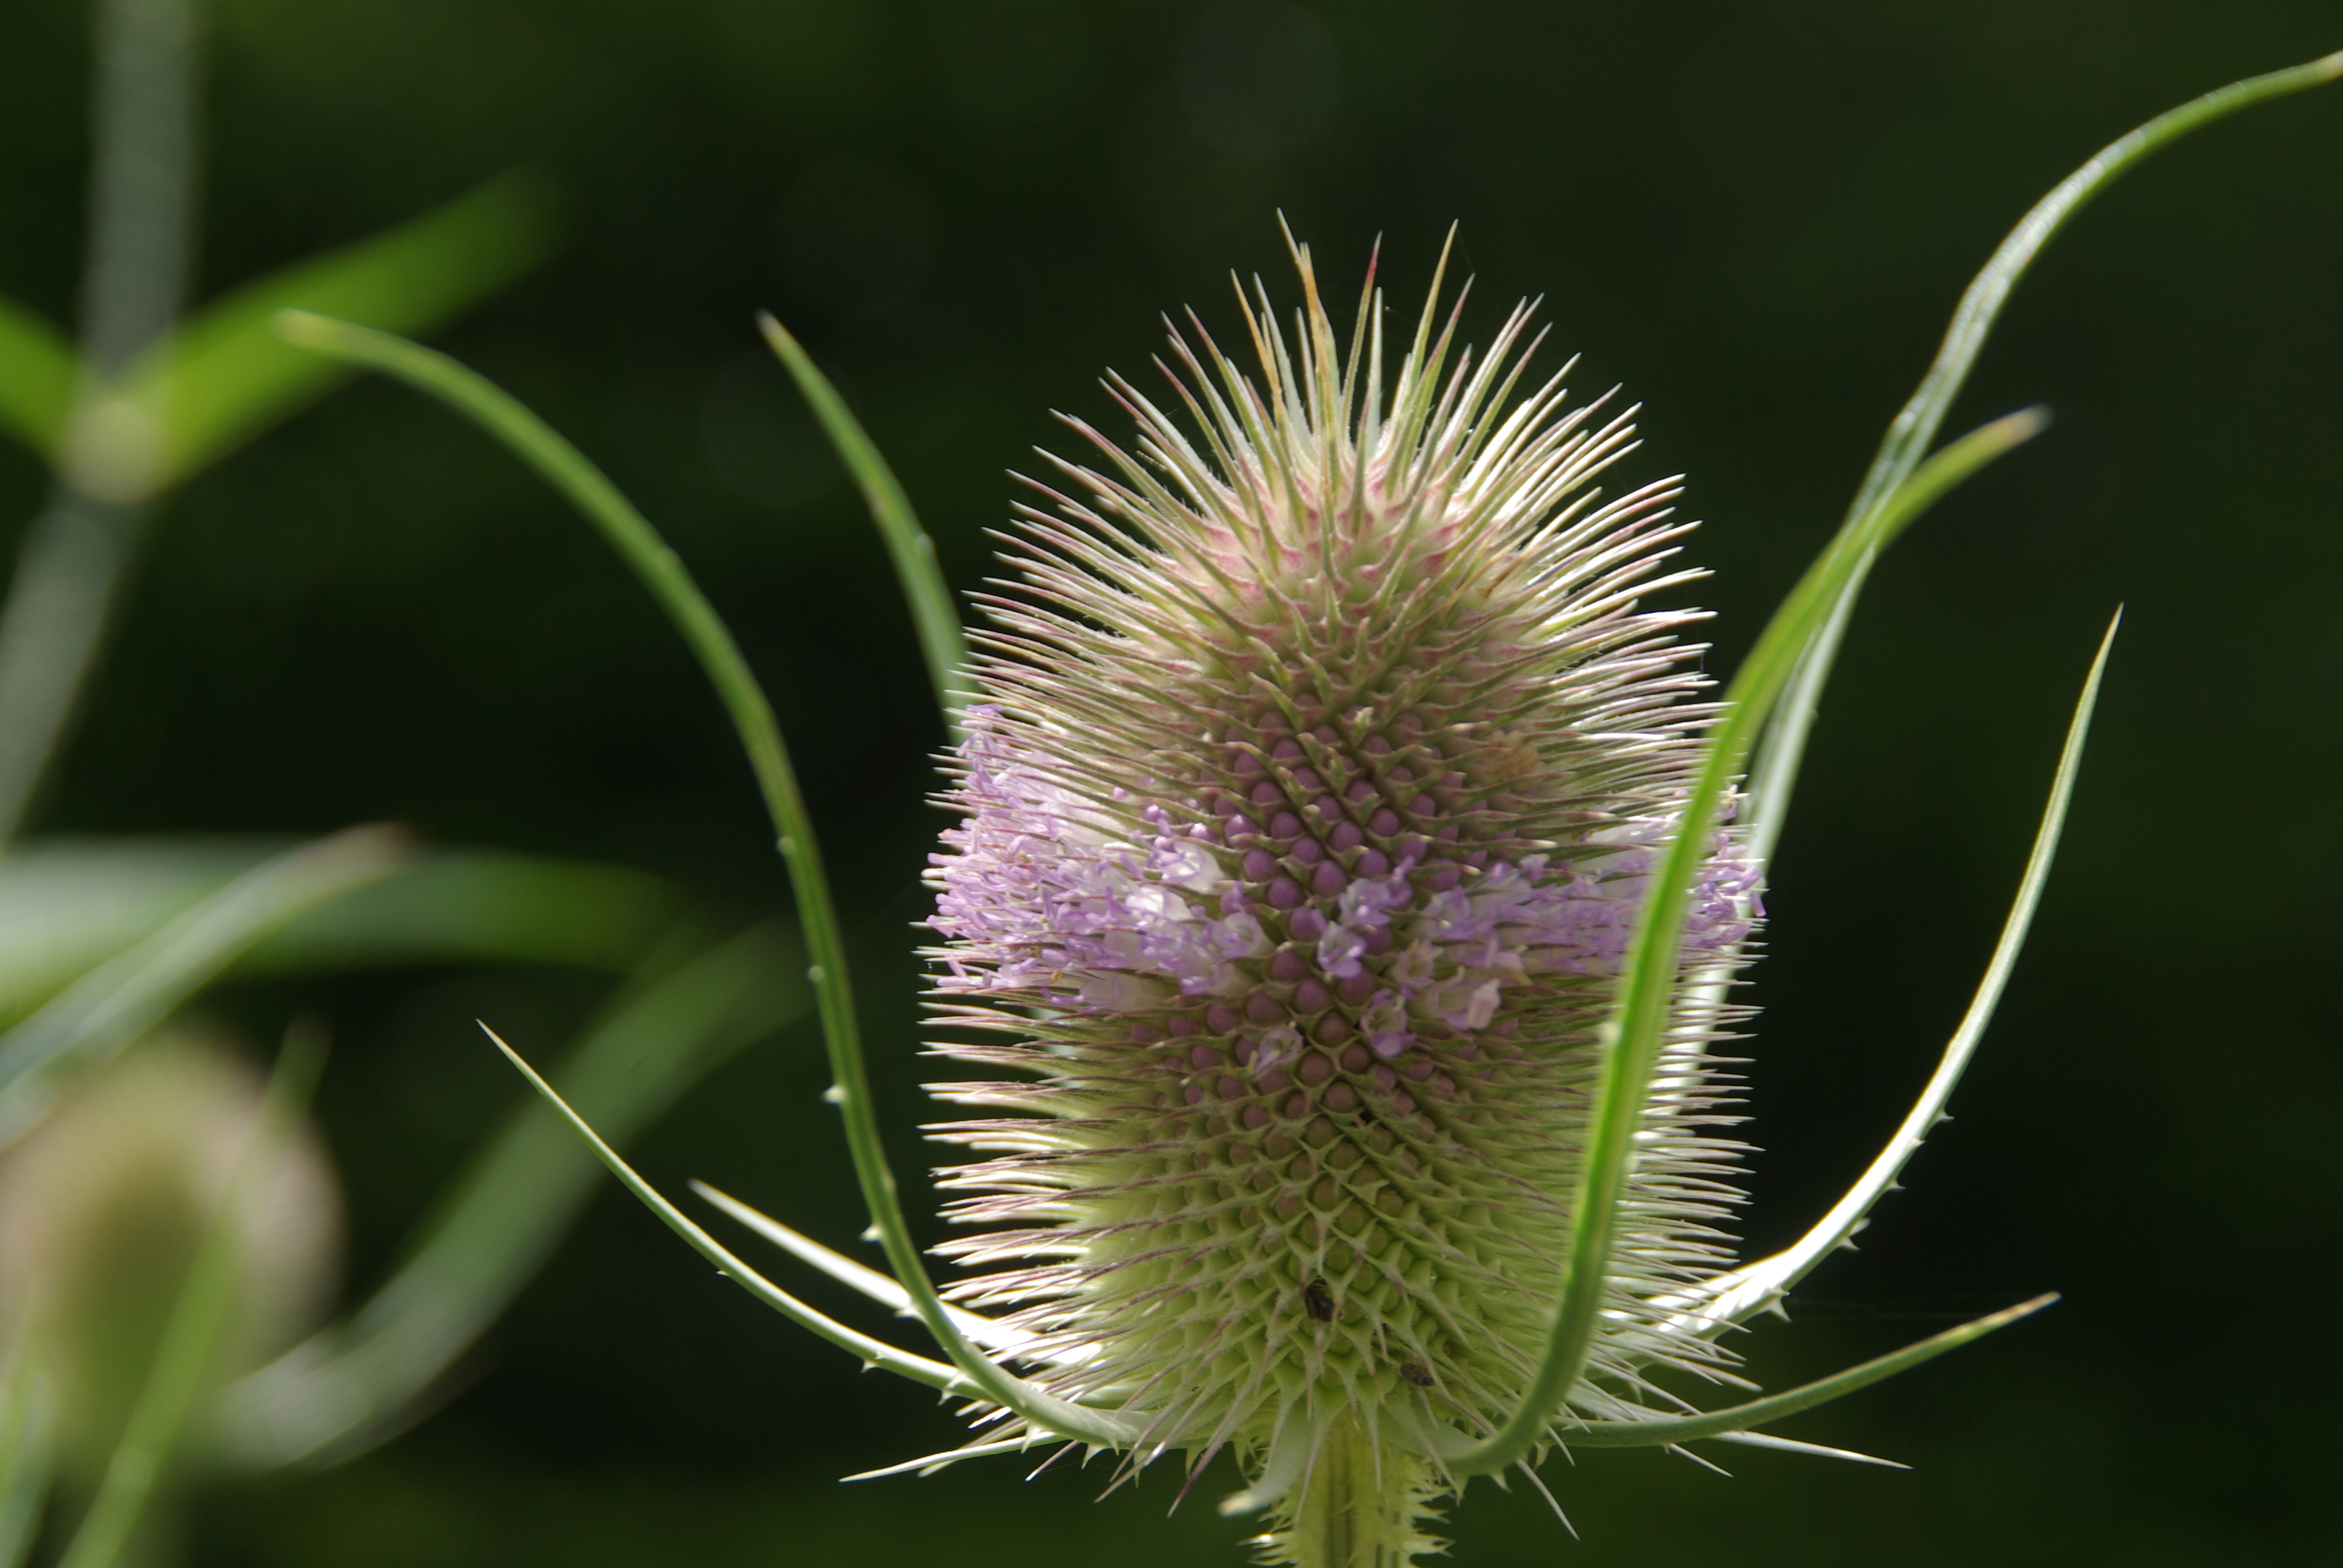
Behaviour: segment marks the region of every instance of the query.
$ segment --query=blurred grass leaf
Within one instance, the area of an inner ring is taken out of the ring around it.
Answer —
[[[438,849],[423,853],[390,876],[301,912],[236,959],[229,972],[242,977],[437,962],[545,963],[622,972],[632,969],[680,916],[684,896],[660,879],[620,868],[494,851]],[[125,839],[46,839],[13,847],[0,861],[0,1023],[18,1020],[74,981],[289,846],[277,841]]]
[[[601,1167],[551,1107],[531,1095],[493,1142],[451,1183],[405,1264],[347,1323],[322,1332],[235,1386],[225,1407],[219,1436],[230,1458],[254,1469],[337,1459],[389,1438],[427,1411],[428,1397],[448,1371],[541,1265],[593,1189]],[[698,1079],[738,1050],[804,1015],[811,1005],[801,943],[783,928],[762,925],[701,951],[611,1004],[560,1071],[563,1092],[621,1141],[656,1117]]]
[[[0,426],[45,459],[55,457],[74,389],[77,357],[65,336],[44,318],[5,297],[0,297]]]
[[[20,1316],[4,1378],[0,1380],[0,1568],[18,1568],[32,1546],[53,1467],[51,1396],[44,1376],[46,1335],[37,1316]]]
[[[253,944],[296,916],[397,869],[412,852],[404,834],[380,826],[356,829],[304,845],[263,863],[196,902],[146,937],[91,970],[0,1038],[0,1147],[4,1147],[44,1116],[57,1098],[60,1072],[100,1061],[151,1027]]]
[[[256,944],[234,964],[232,976],[323,972],[425,963],[541,963],[613,971],[632,970],[682,917],[684,895],[670,884],[649,874],[607,865],[475,850],[427,854],[400,873],[307,912]]]
[[[441,207],[373,237],[293,265],[237,289],[205,307],[130,367],[114,397],[146,416],[137,427],[161,429],[161,452],[137,465],[142,495],[170,487],[305,406],[348,375],[342,367],[287,347],[272,330],[276,311],[298,307],[402,332],[427,331],[509,282],[545,257],[553,247],[555,203],[548,181],[526,171],[493,179]],[[0,425],[53,464],[62,458],[79,374],[79,357],[63,332],[25,307],[0,297]],[[101,438],[85,457],[103,471],[108,450]]]
[[[530,268],[552,249],[553,202],[547,181],[518,172],[490,181],[444,206],[377,236],[294,266],[242,287],[196,312],[175,336],[134,364],[128,377],[130,395],[159,414],[166,432],[162,484],[174,485],[304,406],[348,375],[344,367],[287,346],[274,332],[273,317],[283,307],[311,309],[405,333],[428,330]]]

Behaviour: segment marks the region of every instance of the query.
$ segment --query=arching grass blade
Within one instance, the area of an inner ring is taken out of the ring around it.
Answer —
[[[910,613],[940,709],[956,743],[966,735],[960,717],[970,696],[965,675],[969,649],[955,602],[938,565],[934,547],[895,476],[834,387],[789,333],[771,315],[760,312],[757,320],[766,340],[789,373],[861,492],[892,563]]]

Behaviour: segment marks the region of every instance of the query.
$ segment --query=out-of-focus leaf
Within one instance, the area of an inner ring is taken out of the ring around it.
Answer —
[[[288,847],[286,843],[243,840],[193,842],[126,838],[116,839],[57,839],[14,845],[0,860],[0,1021],[19,1020],[80,976],[147,937],[198,901]]]
[[[424,1412],[434,1387],[536,1272],[589,1194],[601,1168],[553,1110],[532,1095],[478,1159],[452,1183],[407,1261],[348,1322],[315,1337],[234,1386],[224,1406],[216,1440],[227,1459],[256,1470],[339,1458],[385,1440]],[[559,1074],[564,1094],[621,1140],[655,1117],[704,1074],[740,1048],[807,1013],[811,1004],[801,946],[792,933],[760,926],[714,947],[616,1002],[589,1031]]]
[[[261,864],[197,901],[148,936],[84,975],[30,1017],[0,1036],[0,1148],[44,1117],[55,1100],[60,1074],[103,1060],[144,1032],[254,943],[304,911],[394,872],[411,854],[406,836],[392,829],[368,826],[317,840]]]
[[[55,457],[74,389],[76,357],[66,337],[46,320],[15,302],[0,296],[0,425],[45,459]]]
[[[312,400],[348,374],[343,367],[287,346],[272,328],[276,311],[297,307],[403,332],[426,332],[508,282],[548,255],[553,244],[552,200],[546,181],[517,173],[489,182],[451,203],[375,237],[294,266],[240,288],[205,307],[132,368],[127,378],[131,397],[161,417],[165,442],[156,488],[174,485]]]
[[[458,851],[429,854],[401,873],[307,912],[256,944],[234,965],[231,977],[452,962],[542,963],[613,970],[629,970],[672,929],[683,904],[679,890],[653,876],[616,867],[487,851]]]
[[[236,960],[231,975],[280,974],[427,962],[546,962],[618,971],[631,969],[671,928],[683,903],[679,891],[658,879],[620,868],[496,852],[442,849],[425,853],[391,876],[299,914]],[[0,860],[0,1024],[21,1019],[85,973],[151,935],[200,900],[290,846],[281,840],[127,839],[50,839],[13,847]]]
[[[45,1337],[39,1319],[20,1317],[4,1379],[0,1379],[0,1568],[18,1568],[29,1551],[36,1533],[54,1466],[52,1415],[54,1408],[45,1375]]]

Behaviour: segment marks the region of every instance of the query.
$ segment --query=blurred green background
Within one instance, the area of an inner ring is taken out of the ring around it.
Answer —
[[[1121,430],[1096,373],[1143,370],[1171,307],[1225,327],[1231,266],[1286,289],[1278,209],[1346,290],[1379,233],[1395,302],[1413,300],[1453,219],[1483,337],[1504,303],[1537,293],[1588,394],[1619,383],[1649,407],[1633,479],[1687,470],[1723,671],[1826,532],[1967,276],[2027,204],[2114,134],[2200,90],[2343,45],[2343,5],[2303,0],[1449,5],[712,0],[222,0],[212,19],[199,296],[397,222],[516,164],[542,168],[566,195],[565,251],[440,342],[527,398],[612,473],[691,561],[774,691],[839,873],[901,1171],[922,1165],[912,937],[939,726],[880,545],[749,318],[773,308],[836,377],[901,475],[960,588],[987,575],[988,542],[1059,407]],[[2062,862],[2007,1002],[1946,1128],[1863,1241],[1746,1342],[1755,1375],[1776,1388],[2046,1287],[2068,1295],[2051,1315],[1784,1430],[1912,1462],[1909,1474],[1719,1449],[1733,1481],[1650,1452],[1599,1452],[1547,1472],[1583,1545],[1529,1497],[1476,1486],[1454,1523],[1460,1564],[1733,1553],[1745,1563],[2309,1563],[2338,1551],[2324,1304],[2335,1294],[2336,903],[2321,814],[2337,807],[2343,649],[2343,95],[2332,89],[2215,127],[2116,186],[2042,262],[1990,348],[1954,426],[2046,400],[2056,428],[1951,499],[1885,564],[1855,627],[1775,876],[1753,1060],[1754,1250],[1792,1238],[1867,1160],[1926,1073],[1992,942],[2092,643],[2117,603],[2129,606]],[[169,500],[72,749],[33,823],[42,832],[291,832],[396,819],[439,840],[609,859],[661,874],[743,917],[788,908],[748,771],[697,671],[604,547],[488,440],[400,388],[366,382],[232,457]],[[628,1201],[607,1191],[427,1424],[353,1464],[206,1493],[193,1537],[199,1564],[450,1564],[1239,1563],[1241,1533],[1159,1476],[1097,1504],[1103,1468],[1021,1485],[1014,1462],[840,1489],[835,1476],[951,1445],[957,1424],[922,1392],[867,1377],[719,1282]],[[266,1038],[303,1007],[329,1016],[338,1041],[318,1108],[352,1204],[351,1292],[378,1280],[421,1205],[518,1092],[469,1022],[549,1049],[599,994],[574,975],[407,970],[318,985],[244,985],[215,1002]],[[0,291],[71,319],[85,186],[87,17],[67,0],[18,0],[0,20]],[[842,1247],[861,1225],[805,1026],[716,1074],[640,1145],[663,1185],[702,1176]],[[0,450],[0,527],[31,517],[45,480],[17,449]]]

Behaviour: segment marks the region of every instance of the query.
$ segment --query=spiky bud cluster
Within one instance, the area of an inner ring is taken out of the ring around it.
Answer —
[[[1168,376],[1196,434],[1119,377],[1108,386],[1140,426],[1135,456],[1079,422],[1105,471],[1060,463],[1078,491],[1021,511],[1015,558],[1028,592],[989,600],[995,623],[946,803],[964,815],[934,863],[943,1016],[1015,1040],[944,1046],[943,1054],[1024,1076],[935,1086],[949,1101],[1014,1114],[943,1125],[940,1136],[997,1156],[951,1171],[957,1218],[992,1228],[946,1249],[967,1262],[1009,1265],[960,1284],[961,1301],[1013,1307],[1042,1383],[1061,1397],[1151,1413],[1134,1464],[1177,1447],[1202,1462],[1232,1444],[1285,1511],[1269,1543],[1304,1563],[1339,1535],[1361,1561],[1403,1561],[1427,1546],[1416,1521],[1443,1485],[1431,1430],[1485,1433],[1517,1404],[1553,1314],[1602,1022],[1657,843],[1671,829],[1706,709],[1676,630],[1696,616],[1638,604],[1698,574],[1664,568],[1687,524],[1671,520],[1672,480],[1604,502],[1588,482],[1634,445],[1632,414],[1568,407],[1560,377],[1521,390],[1529,305],[1512,312],[1478,363],[1429,304],[1385,398],[1381,299],[1371,280],[1345,356],[1299,249],[1305,303],[1289,339],[1262,296],[1245,311],[1262,377],[1255,385],[1202,330],[1173,332]],[[1608,1312],[1574,1407],[1601,1416],[1654,1360],[1709,1367],[1723,1354],[1645,1303],[1718,1269],[1732,1147],[1715,1138],[1715,1010],[1680,1019],[1651,1105]],[[1684,937],[1686,972],[1731,963],[1750,930],[1754,873],[1719,833]]]

